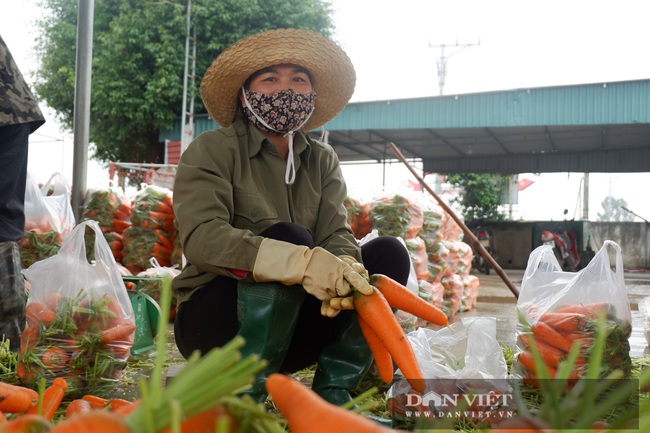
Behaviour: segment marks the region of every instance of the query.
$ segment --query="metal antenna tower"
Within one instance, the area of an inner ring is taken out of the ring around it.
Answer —
[[[453,45],[442,44],[436,45],[430,43],[429,46],[432,48],[440,48],[441,50],[440,55],[437,59],[438,78],[438,82],[440,91],[439,95],[443,95],[443,90],[445,82],[447,71],[447,62],[450,57],[460,52],[466,48],[477,45],[480,45],[480,37],[477,43],[473,43],[459,44],[458,41]],[[457,50],[450,54],[445,56],[445,49],[449,47],[458,48]]]

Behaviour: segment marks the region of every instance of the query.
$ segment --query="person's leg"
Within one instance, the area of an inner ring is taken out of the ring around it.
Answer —
[[[20,346],[20,338],[25,320],[25,291],[18,245],[18,241],[23,237],[25,224],[24,203],[27,168],[28,140],[30,129],[28,124],[15,125],[0,127],[0,185],[0,337],[10,340],[10,349],[17,351]]]
[[[361,331],[354,311],[343,311],[336,317],[330,320],[335,323],[334,334],[334,340],[321,351],[318,360],[318,364],[312,387],[324,399],[336,405],[341,405],[351,400],[350,392],[356,389],[365,375],[373,360],[373,356]],[[406,285],[410,269],[410,260],[408,252],[401,242],[395,238],[386,236],[377,238],[369,242],[362,247],[363,262],[370,275],[377,273],[382,273]]]

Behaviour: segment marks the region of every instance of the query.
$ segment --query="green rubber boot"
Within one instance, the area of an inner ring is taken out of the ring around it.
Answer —
[[[25,290],[23,277],[21,273],[22,268],[18,246],[17,242],[2,242],[0,245],[0,339],[3,338],[10,340],[10,350],[14,351],[18,351],[20,347],[20,339],[25,321]]]
[[[324,348],[319,357],[313,382],[312,389],[325,400],[338,406],[348,403],[352,400],[351,392],[357,389],[373,362],[373,356],[358,323],[355,311],[342,311],[337,317],[338,321],[335,330],[336,340]],[[392,420],[368,414],[363,414],[369,418],[385,426],[392,427]]]
[[[241,353],[243,357],[253,354],[257,354],[268,363],[266,367],[256,375],[252,388],[245,393],[258,402],[266,401],[267,394],[265,386],[265,380],[270,374],[278,372],[289,348],[306,293],[301,286],[286,286],[279,283],[248,283],[239,281],[238,286],[238,316],[240,324],[238,335],[242,336],[246,341]]]

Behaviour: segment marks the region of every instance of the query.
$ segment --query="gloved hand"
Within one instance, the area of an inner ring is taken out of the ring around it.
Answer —
[[[321,315],[326,316],[330,318],[336,317],[341,311],[346,310],[353,310],[354,308],[353,299],[352,295],[347,297],[335,297],[328,300],[322,302],[321,309]]]
[[[322,301],[328,300],[338,296],[345,296],[349,294],[351,285],[363,293],[371,293],[372,289],[367,281],[347,263],[320,247],[310,248],[272,239],[266,238],[261,243],[253,270],[253,277],[256,282],[267,282],[276,281],[287,285],[300,284],[306,291]]]

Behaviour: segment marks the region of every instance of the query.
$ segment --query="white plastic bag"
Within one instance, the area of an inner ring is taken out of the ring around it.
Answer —
[[[55,256],[35,263],[23,272],[31,287],[26,306],[27,322],[21,340],[18,374],[25,385],[35,386],[41,377],[49,381],[56,377],[65,376],[70,379],[69,392],[94,393],[111,389],[117,382],[127,361],[133,342],[135,327],[134,312],[116,263],[96,221],[88,220],[75,227]],[[89,263],[86,257],[85,233],[87,227],[95,233],[94,253],[95,263]]]
[[[549,355],[544,358],[553,375],[561,360],[566,358],[568,350],[559,348],[559,342],[569,341],[569,346],[575,342],[580,344],[579,357],[573,372],[580,376],[589,362],[599,315],[604,316],[606,333],[601,372],[603,376],[618,368],[628,375],[631,371],[629,338],[632,328],[631,313],[624,280],[621,248],[614,242],[607,240],[586,267],[575,273],[562,271],[550,245],[542,245],[531,253],[523,279],[517,305],[519,313],[517,328],[517,339],[520,350],[518,354],[516,365],[523,377],[535,380],[539,376],[530,362],[533,341]],[[543,337],[542,328],[548,325],[561,336],[551,341]],[[615,254],[615,268],[611,267],[609,249]]]
[[[503,352],[496,336],[496,318],[486,317],[465,317],[460,321],[438,331],[427,328],[420,328],[407,335],[427,385],[421,396],[417,396],[405,379],[395,381],[387,393],[388,406],[394,414],[407,415],[410,411],[435,409],[430,406],[435,403],[435,397],[444,394],[454,395],[463,394],[484,394],[505,393],[509,388],[507,381],[508,375],[507,366]],[[420,403],[414,406],[413,402]]]

